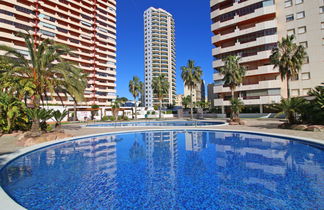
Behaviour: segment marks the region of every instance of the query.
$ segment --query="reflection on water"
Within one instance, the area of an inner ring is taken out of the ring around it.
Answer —
[[[78,209],[111,208],[115,209],[134,208],[165,209],[174,208],[248,208],[319,209],[324,208],[323,198],[324,180],[324,158],[323,150],[296,142],[273,137],[227,132],[214,132],[192,131],[183,132],[173,131],[150,132],[104,136],[84,139],[57,145],[28,154],[10,163],[1,173],[1,185],[12,197],[26,207],[44,209],[51,208]]]

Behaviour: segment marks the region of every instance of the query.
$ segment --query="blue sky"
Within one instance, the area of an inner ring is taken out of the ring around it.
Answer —
[[[210,20],[210,15],[209,0],[118,0],[117,3],[117,93],[120,97],[124,96],[133,99],[128,90],[128,83],[134,75],[138,76],[143,82],[144,74],[144,48],[143,44],[144,40],[143,30],[143,12],[151,6],[164,9],[172,14],[175,20],[176,32],[177,88],[177,94],[183,93],[183,82],[181,78],[181,72],[180,67],[186,65],[188,59],[192,59],[196,61],[196,65],[201,66],[204,74],[203,78],[207,84],[212,82],[212,76],[213,72],[212,65],[212,57],[211,53],[212,47],[211,43]]]

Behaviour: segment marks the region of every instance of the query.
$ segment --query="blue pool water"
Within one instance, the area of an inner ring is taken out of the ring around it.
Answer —
[[[55,145],[32,152],[18,158],[8,164],[0,171],[1,186],[13,199],[23,206],[29,209],[132,209],[183,209],[320,209],[324,208],[323,194],[324,184],[324,157],[323,148],[316,147],[292,140],[269,136],[234,132],[208,131],[152,131],[146,132],[128,133],[84,138]]]
[[[121,122],[111,123],[91,124],[87,125],[87,127],[124,127],[129,126],[133,127],[138,126],[138,127],[145,126],[149,127],[150,126],[206,126],[221,125],[225,124],[224,122],[206,121],[153,121],[151,122]]]

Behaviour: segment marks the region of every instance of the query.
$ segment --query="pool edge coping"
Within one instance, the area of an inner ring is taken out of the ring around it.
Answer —
[[[67,138],[45,142],[27,147],[20,149],[13,153],[0,156],[3,158],[3,162],[0,166],[0,171],[11,161],[25,154],[39,149],[44,148],[49,146],[84,138],[101,136],[115,134],[130,133],[148,131],[162,131],[173,130],[177,131],[177,130],[181,131],[194,130],[210,131],[233,132],[237,132],[249,134],[257,134],[265,136],[276,137],[282,137],[288,139],[295,140],[303,142],[308,142],[318,144],[323,146],[324,142],[323,140],[301,137],[283,134],[271,133],[257,131],[253,131],[230,129],[208,128],[202,126],[198,127],[188,127],[170,128],[168,127],[163,129],[159,128],[151,128],[145,129],[141,126],[142,129],[135,130],[121,131],[103,132],[105,133],[92,134]],[[5,205],[7,210],[12,210],[27,209],[22,206],[16,202],[5,192],[0,185],[0,199],[1,203]]]

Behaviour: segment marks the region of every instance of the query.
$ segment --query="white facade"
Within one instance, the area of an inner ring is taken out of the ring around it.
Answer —
[[[156,9],[151,7],[144,12],[144,43],[145,71],[144,79],[145,77],[145,92],[144,103],[145,107],[151,107],[158,104],[158,100],[154,96],[152,88],[152,79],[162,74],[166,76],[169,82],[169,87],[170,85],[168,96],[164,98],[163,105],[173,104],[175,100],[176,94],[176,82],[175,37],[175,33],[174,22],[173,18],[171,14],[162,9]]]
[[[214,34],[212,41],[215,47],[211,53],[214,57],[213,66],[216,71],[213,78],[215,82],[214,89],[215,98],[214,103],[215,106],[225,107],[230,105],[229,99],[231,94],[229,88],[223,86],[223,76],[219,74],[217,70],[224,65],[222,59],[229,55],[237,55],[241,57],[240,63],[247,68],[246,75],[242,84],[235,89],[235,96],[241,98],[245,105],[260,105],[260,112],[262,112],[262,105],[276,103],[280,102],[281,98],[287,97],[287,88],[286,81],[281,80],[278,68],[274,69],[270,62],[269,57],[271,54],[271,50],[277,46],[277,42],[287,35],[295,34],[297,43],[305,46],[309,57],[308,61],[304,64],[297,80],[290,81],[290,96],[305,96],[310,89],[324,82],[323,70],[324,62],[323,56],[324,52],[324,0],[318,0],[307,1],[299,0],[266,0],[260,1],[210,0],[212,25],[211,29]]]

